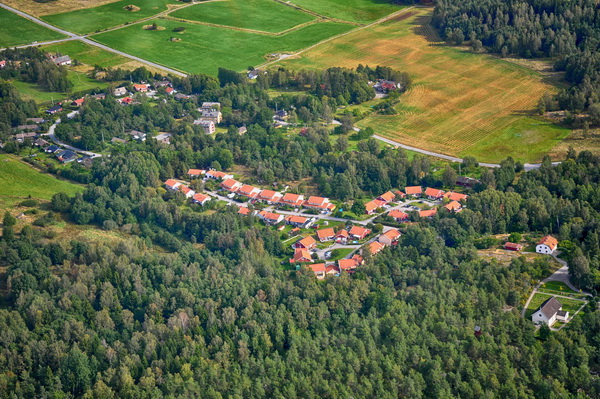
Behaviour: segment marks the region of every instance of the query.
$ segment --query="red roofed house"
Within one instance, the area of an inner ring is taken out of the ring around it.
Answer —
[[[148,90],[149,85],[145,84],[134,84],[133,86],[135,91],[138,92],[147,92]]]
[[[201,205],[204,205],[212,198],[208,196],[200,193],[196,193],[192,198],[192,200],[193,202]]]
[[[451,201],[457,201],[459,202],[466,199],[468,196],[469,195],[453,192],[446,192],[443,197],[446,198],[447,198]]]
[[[398,240],[401,236],[401,233],[396,229],[391,229],[386,232],[382,234],[378,237],[378,241],[383,244],[391,246],[392,245],[396,245],[398,241]]]
[[[295,249],[295,250],[293,258],[288,261],[291,263],[309,263],[313,261],[309,251],[305,249],[299,248]]]
[[[71,105],[74,106],[79,107],[85,102],[85,98],[82,97],[82,98],[77,99],[72,102]]]
[[[335,232],[333,228],[325,228],[327,229],[317,230],[317,236],[320,242],[332,241],[335,237]]]
[[[171,95],[175,93],[175,91],[172,87],[168,87],[165,89],[166,93]]]
[[[386,202],[377,199],[369,202],[365,204],[365,208],[366,214],[370,215],[376,213],[377,209],[382,207],[387,204],[386,203]]]
[[[326,268],[325,274],[328,275],[339,276],[340,274],[340,268],[334,265],[327,265]]]
[[[358,266],[362,265],[364,261],[361,255],[354,255],[352,258],[348,259],[344,259],[338,260],[338,265],[340,270],[352,273]]]
[[[260,194],[261,190],[258,188],[250,185],[243,184],[239,189],[237,193],[253,199],[255,198]]]
[[[197,169],[189,169],[187,173],[189,177],[198,177],[205,174],[206,172],[205,170]]]
[[[346,244],[349,237],[349,234],[347,230],[343,229],[336,234],[335,239],[336,243]]]
[[[371,233],[371,230],[358,226],[352,226],[351,230],[350,228],[349,234],[353,239],[360,240],[364,239],[367,235]]]
[[[420,197],[422,193],[422,187],[420,186],[408,186],[410,187],[405,187],[405,191],[407,196],[418,197]]]
[[[393,218],[398,222],[402,222],[407,220],[409,219],[409,215],[403,212],[398,209],[395,209],[390,212],[389,213],[388,215]]]
[[[205,173],[205,177],[211,178],[216,180],[220,180],[233,179],[233,175],[229,174],[219,171],[214,170],[210,170]]]
[[[393,192],[389,191],[379,196],[377,199],[381,201],[387,202],[391,202],[395,199],[395,195]]]
[[[429,210],[422,210],[419,212],[419,216],[422,218],[430,218],[434,216],[437,212],[437,210],[436,209],[433,209]]]
[[[325,263],[321,263],[317,264],[307,265],[307,268],[311,269],[315,275],[317,279],[323,279],[325,278],[326,268]]]
[[[0,63],[0,69],[3,69],[6,65],[7,64],[6,60],[1,60]]]
[[[280,203],[292,206],[297,207],[302,205],[304,201],[304,196],[302,195],[293,194],[289,193],[286,193],[280,201]]]
[[[310,219],[300,216],[291,215],[285,218],[286,222],[287,223],[296,227],[308,228],[310,224]]]
[[[523,245],[517,243],[507,242],[504,245],[504,249],[514,251],[520,251],[523,249]]]
[[[180,186],[179,187],[179,191],[181,191],[186,197],[187,198],[191,198],[194,196],[195,192],[195,191],[188,187],[189,186],[182,185]]]
[[[442,198],[444,194],[444,191],[442,190],[437,189],[428,187],[425,191],[425,195],[430,199],[435,200]]]
[[[238,211],[238,214],[246,215],[246,216],[250,214],[250,209],[247,207],[240,207]]]
[[[406,194],[403,192],[399,190],[398,189],[395,193],[398,197],[402,198],[406,198]]]
[[[133,102],[133,98],[129,97],[124,97],[124,98],[117,100],[120,104],[128,105],[132,103]]]
[[[279,214],[265,211],[262,211],[258,213],[259,217],[263,219],[266,223],[274,225],[279,223],[284,220],[284,216]]]
[[[324,210],[331,210],[335,209],[335,205],[331,203],[330,203],[328,198],[314,196],[310,196],[308,200],[303,203],[303,206],[307,207],[316,208]]]
[[[224,189],[231,192],[237,192],[239,189],[243,184],[233,179],[227,179],[222,182],[220,186]]]
[[[453,201],[444,206],[448,211],[458,213],[456,212],[460,212],[462,210],[462,206],[459,202],[455,201]]]
[[[312,249],[316,246],[316,242],[311,236],[307,236],[302,238],[293,244],[292,248],[302,248],[308,250]]]
[[[270,204],[278,202],[281,197],[281,194],[277,192],[270,190],[262,190],[260,194],[259,194],[257,198]]]
[[[167,188],[171,190],[177,190],[177,188],[182,184],[172,179],[169,179],[164,183]]]
[[[550,236],[544,236],[537,245],[536,248],[536,253],[547,254],[553,254],[558,246],[558,242],[554,237]]]
[[[380,252],[385,248],[385,245],[377,241],[374,241],[368,245],[369,250],[372,255],[375,255]]]

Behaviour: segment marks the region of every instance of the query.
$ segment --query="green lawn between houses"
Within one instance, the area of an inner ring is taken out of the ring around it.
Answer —
[[[314,20],[316,18],[311,15],[287,6],[272,0],[228,0],[222,1],[201,3],[170,13],[170,17],[247,29],[277,33]]]
[[[39,25],[15,14],[3,8],[0,8],[0,48],[19,45],[29,44],[36,41],[47,41],[65,38],[65,36],[59,33]]]

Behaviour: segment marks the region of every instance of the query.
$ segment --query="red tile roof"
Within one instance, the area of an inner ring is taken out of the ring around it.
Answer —
[[[398,220],[408,220],[409,216],[409,215],[405,213],[398,209],[394,209],[388,214],[389,216]]]
[[[335,232],[333,228],[327,228],[325,229],[319,230],[317,231],[317,235],[320,241],[328,240],[329,239],[333,239],[335,236]]]
[[[465,200],[468,196],[469,195],[453,192],[446,192],[444,195],[444,197],[449,199],[452,201],[458,201]]]
[[[548,246],[551,250],[553,250],[557,247],[558,243],[558,242],[554,237],[550,236],[545,236],[539,241],[537,245],[543,244]]]
[[[462,208],[462,206],[459,202],[455,201],[453,201],[444,206],[447,210],[456,212]]]
[[[175,187],[177,185],[182,184],[172,179],[168,179],[165,183],[165,185],[171,187]]]
[[[238,190],[241,183],[233,179],[226,179],[221,183],[221,187],[225,188],[227,190],[232,191],[234,192]]]
[[[423,210],[419,212],[420,217],[427,218],[425,217],[430,217],[434,216],[437,212],[437,210],[436,209],[432,209],[430,210]]]
[[[384,233],[383,234],[383,235],[392,241],[394,241],[398,239],[401,235],[401,233],[396,229],[391,229]]]
[[[305,249],[299,248],[297,248],[294,253],[293,259],[290,260],[290,263],[300,262],[304,263],[308,262],[312,262],[312,258],[310,254],[310,252]]]
[[[370,213],[379,208],[383,207],[386,203],[386,202],[379,200],[375,199],[377,200],[373,200],[365,204],[365,208],[367,213]]]
[[[263,200],[272,201],[276,199],[279,195],[280,194],[276,192],[271,190],[262,190],[258,197],[258,198]]]
[[[504,245],[504,248],[509,250],[518,251],[522,250],[523,246],[523,245],[515,243],[510,242],[506,242]]]
[[[371,230],[358,226],[355,225],[350,229],[349,233],[351,236],[355,236],[360,238],[361,239],[367,236],[371,231]]]
[[[307,267],[311,269],[315,274],[320,273],[325,273],[326,269],[325,263],[319,263],[317,264],[307,265]]]
[[[407,195],[411,195],[420,194],[422,193],[422,187],[420,186],[408,186],[410,187],[405,187],[405,191]]]
[[[375,241],[370,244],[369,245],[369,249],[371,254],[374,255],[378,253],[385,248],[385,245],[382,244],[376,241]]]
[[[179,189],[182,193],[187,195],[189,193],[195,191],[184,185],[180,185],[182,186],[179,186]]]
[[[189,169],[187,174],[191,176],[199,176],[205,173],[206,172],[205,170],[197,169]]]
[[[309,218],[293,215],[289,215],[285,220],[290,223],[297,224],[303,224],[307,222]]]
[[[240,189],[239,187],[238,193],[249,197],[254,198],[260,193],[260,189],[256,187],[250,185],[244,184]]]
[[[296,245],[300,245],[305,248],[309,249],[316,245],[316,242],[312,236],[308,236],[301,239],[296,242]]]
[[[240,207],[238,211],[238,214],[247,215],[251,214],[250,213],[250,209],[247,207]]]
[[[193,200],[201,203],[210,198],[209,196],[200,193],[196,193],[193,197]]]
[[[395,195],[393,192],[389,191],[379,196],[378,199],[379,199],[386,202],[390,202],[394,200],[395,199]]]
[[[280,201],[280,202],[292,205],[298,206],[302,205],[304,196],[290,193],[286,193]]]
[[[425,191],[425,195],[429,197],[436,198],[440,198],[443,196],[444,192],[443,190],[427,187]]]
[[[340,269],[345,271],[348,270],[352,270],[359,266],[359,263],[354,259],[340,259],[342,260],[338,260],[338,265]]]

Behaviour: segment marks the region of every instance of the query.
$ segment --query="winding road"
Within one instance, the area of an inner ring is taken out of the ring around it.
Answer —
[[[65,143],[59,140],[55,135],[56,126],[61,123],[61,119],[57,119],[54,123],[49,129],[47,133],[41,135],[46,136],[50,138],[54,143],[69,150],[88,156],[92,158],[97,158],[102,157],[102,154],[92,152],[83,150],[72,146]]]

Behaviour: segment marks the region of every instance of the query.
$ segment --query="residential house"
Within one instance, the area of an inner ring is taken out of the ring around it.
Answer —
[[[553,254],[557,248],[558,244],[558,242],[554,237],[550,236],[544,236],[538,243],[536,247],[536,252],[542,254]]]
[[[431,200],[438,200],[442,198],[444,194],[444,191],[442,190],[437,189],[428,187],[425,191],[425,195]]]
[[[340,271],[339,267],[336,266],[332,264],[333,265],[330,265],[326,266],[325,273],[328,276],[334,276],[338,277],[340,275]]]
[[[146,140],[147,134],[136,130],[133,130],[128,133],[132,138],[132,139],[137,141],[139,142],[143,142]]]
[[[338,261],[338,266],[340,271],[344,271],[349,273],[353,273],[357,267],[363,264],[364,260],[362,256],[357,254],[355,254],[352,258],[348,259],[342,259]]]
[[[303,206],[313,208],[315,208],[327,211],[331,211],[335,208],[335,204],[331,203],[330,203],[328,198],[314,196],[310,196],[308,200],[303,203]]]
[[[166,94],[171,95],[175,94],[176,92],[176,90],[175,89],[171,87],[167,87],[165,90]]]
[[[509,242],[506,242],[504,245],[504,249],[514,251],[520,251],[523,249],[523,245],[521,244]]]
[[[97,100],[104,100],[106,98],[106,94],[104,93],[97,93],[99,94],[94,94],[90,96],[92,99]]]
[[[422,194],[422,187],[420,186],[408,186],[410,187],[405,187],[405,192],[407,196],[418,197],[420,197]]]
[[[398,239],[401,237],[401,233],[396,229],[391,229],[386,232],[382,234],[378,237],[378,241],[383,244],[386,245],[390,246],[395,245],[398,243]]]
[[[366,214],[371,215],[377,212],[377,209],[382,208],[385,204],[386,206],[386,202],[377,199],[368,202],[365,204],[365,208]]]
[[[368,248],[371,255],[375,255],[382,251],[385,247],[385,245],[377,241],[375,241],[369,244],[368,244],[367,248]]]
[[[43,150],[47,153],[54,153],[61,149],[59,147],[55,145],[51,145]]]
[[[261,189],[258,188],[250,185],[244,184],[239,188],[238,193],[252,199],[256,198],[261,192]]]
[[[44,147],[50,144],[45,140],[42,138],[38,138],[34,143],[35,146],[40,147]]]
[[[474,179],[472,179],[474,178],[459,176],[456,182],[457,185],[465,187],[472,187],[480,183],[480,180]]]
[[[258,215],[264,221],[268,224],[274,225],[278,224],[284,220],[284,216],[280,214],[274,213],[273,212],[261,211]]]
[[[28,122],[31,122],[36,124],[40,124],[45,122],[47,121],[43,118],[26,118],[27,123]]]
[[[451,202],[445,205],[444,208],[451,212],[457,213],[461,211],[462,209],[462,205],[457,201],[451,201]]]
[[[64,55],[66,56],[56,56],[51,58],[54,63],[59,66],[71,65],[72,61],[68,55]]]
[[[403,222],[409,220],[409,215],[406,213],[398,209],[395,209],[390,212],[389,213],[388,215],[393,218],[398,222]]]
[[[186,198],[193,198],[193,197],[196,193],[196,192],[187,186],[183,185],[179,186],[179,191],[180,191],[184,194]]]
[[[298,207],[302,205],[304,201],[304,196],[302,195],[295,194],[289,193],[285,193],[283,197],[281,198],[280,203],[282,204],[289,205],[294,207]]]
[[[189,169],[187,173],[190,178],[197,178],[205,174],[206,172],[205,170],[197,169]]]
[[[238,191],[240,187],[244,186],[243,185],[242,183],[237,181],[233,179],[226,179],[220,184],[221,188],[234,193]]]
[[[222,120],[222,114],[220,111],[216,110],[202,110],[202,118],[200,119],[211,121],[216,124],[219,124]]]
[[[320,242],[325,242],[334,240],[335,236],[335,232],[333,228],[327,228],[325,229],[317,230],[317,236]]]
[[[293,258],[288,261],[291,263],[309,263],[313,261],[310,253],[308,250],[301,248],[296,248],[294,252],[294,254]]]
[[[4,69],[6,67],[7,63],[7,61],[5,60],[0,60],[0,69]]]
[[[53,115],[57,113],[62,111],[63,109],[61,105],[55,105],[50,108],[49,107],[46,111],[47,114]]]
[[[179,189],[177,188],[183,184],[172,179],[169,179],[164,183],[167,188],[171,190],[176,190]]]
[[[250,215],[251,212],[249,208],[247,207],[241,206],[238,211],[238,215],[239,214],[246,216]]]
[[[214,170],[210,170],[205,173],[206,178],[212,178],[210,179],[220,180],[233,179],[233,175],[229,174],[219,171]]]
[[[149,85],[147,84],[134,84],[133,87],[136,92],[139,92],[144,93],[148,91],[149,87]]]
[[[457,201],[459,202],[467,199],[469,195],[453,192],[449,191],[451,192],[446,192],[443,197],[446,198],[447,198],[451,201]]]
[[[264,201],[270,204],[277,203],[280,199],[282,197],[280,193],[270,190],[262,190],[260,194],[259,194],[257,198],[262,201]]]
[[[317,243],[316,242],[312,236],[307,236],[300,239],[294,243],[292,247],[295,248],[302,248],[308,250],[315,248]]]
[[[30,124],[28,125],[21,125],[17,126],[16,130],[21,131],[38,131],[40,128],[40,126],[36,124]]]
[[[357,240],[362,240],[368,236],[371,232],[371,230],[363,227],[354,225],[349,231],[349,235],[352,239]]]
[[[241,135],[245,134],[247,131],[247,130],[246,126],[242,126],[238,128],[238,134]]]
[[[171,83],[167,80],[163,80],[161,81],[155,81],[153,84],[154,88],[157,89],[163,87],[169,87]]]
[[[289,215],[291,216],[286,217],[286,223],[291,225],[295,227],[304,228],[308,228],[312,223],[311,219],[309,219],[305,217],[293,215]]]
[[[22,143],[27,139],[32,139],[36,137],[37,137],[37,133],[33,132],[26,132],[22,133],[19,133],[15,134],[15,140],[20,143]]]
[[[193,122],[194,125],[198,125],[201,126],[205,134],[214,134],[216,131],[215,123],[212,120],[198,119]]]
[[[317,279],[321,280],[325,278],[326,272],[326,268],[325,263],[319,263],[317,264],[307,265],[307,269],[308,267],[315,275]]]
[[[201,108],[200,107],[199,111],[206,111],[219,110],[221,109],[221,105],[220,102],[203,102]]]
[[[347,230],[346,229],[342,229],[336,234],[335,239],[336,243],[346,245],[349,238],[349,234]]]
[[[133,103],[134,102],[133,98],[128,96],[121,99],[119,99],[116,101],[122,105],[129,105]]]
[[[285,121],[283,120],[287,119],[288,115],[287,111],[283,110],[277,110],[275,114],[274,119],[280,120],[281,121]]]
[[[168,133],[161,133],[154,137],[154,139],[163,144],[169,145],[170,144],[170,140],[172,136],[172,134]]]
[[[396,195],[393,192],[389,191],[377,197],[377,199],[386,203],[391,202],[395,199]]]
[[[175,99],[178,100],[187,100],[197,96],[192,95],[188,95],[181,93],[176,93],[174,96]]]
[[[114,89],[113,93],[115,97],[118,97],[126,95],[128,92],[127,88],[125,87],[119,87],[115,89]]]
[[[212,198],[207,195],[199,193],[197,193],[193,195],[192,199],[193,203],[199,204],[203,206],[204,205],[209,201],[212,200],[210,199]]]
[[[431,209],[429,210],[423,210],[419,211],[419,216],[422,218],[430,218],[434,216],[437,212],[437,209]]]
[[[397,196],[402,199],[406,198],[407,195],[403,192],[399,190],[396,190],[395,192],[396,196]]]
[[[550,327],[558,320],[563,321],[567,321],[569,315],[567,311],[562,311],[562,304],[553,296],[544,302],[532,315],[532,320],[536,325],[545,324]]]
[[[76,160],[78,156],[75,152],[68,150],[67,150],[58,155],[57,157],[59,161],[66,164]]]
[[[111,140],[111,143],[114,144],[123,144],[127,143],[127,141],[123,139],[115,137],[114,136]]]
[[[78,99],[77,99],[72,102],[71,101],[71,106],[79,107],[82,106],[85,101],[85,98],[83,97]]]

